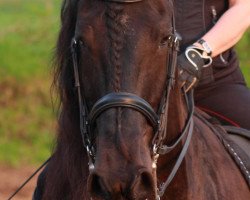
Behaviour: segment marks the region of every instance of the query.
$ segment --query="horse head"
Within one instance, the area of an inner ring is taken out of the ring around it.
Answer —
[[[62,101],[62,119],[68,119],[72,124],[65,128],[61,128],[61,142],[70,143],[75,152],[69,148],[65,149],[78,161],[81,155],[76,156],[76,152],[81,152],[79,132],[81,132],[84,145],[88,152],[89,162],[88,190],[93,198],[108,199],[156,199],[157,193],[157,182],[155,163],[154,141],[158,139],[155,135],[159,127],[158,111],[162,109],[163,98],[167,80],[170,50],[173,33],[173,8],[170,1],[160,0],[155,1],[139,0],[109,0],[105,1],[96,0],[65,1],[62,13],[62,29],[59,37],[57,58],[59,62],[58,77]],[[77,131],[75,126],[77,123],[73,120],[79,120],[76,116],[76,110],[80,110],[80,121],[81,131]],[[67,135],[71,128],[79,134],[74,139]],[[72,85],[74,81],[77,89],[73,91]],[[69,172],[69,167],[65,167],[65,171]],[[66,150],[61,147],[58,152]],[[78,100],[79,106],[75,105]],[[69,160],[68,165],[72,165]]]
[[[153,150],[152,141],[154,137],[154,132],[158,122],[154,114],[159,107],[166,81],[167,73],[169,39],[172,32],[172,9],[169,1],[138,1],[134,2],[118,1],[79,1],[74,39],[75,57],[75,66],[79,71],[79,81],[82,87],[79,95],[84,98],[85,107],[89,120],[88,134],[89,146],[93,151],[89,153],[93,156],[91,163],[90,175],[88,181],[88,188],[93,197],[97,198],[114,199],[126,198],[131,199],[156,199],[156,180],[155,169],[152,165],[154,160],[152,154]]]
[[[88,182],[88,188],[93,197],[108,199],[155,199],[156,193],[156,178],[152,155],[152,142],[157,121],[151,114],[148,118],[140,111],[149,108],[149,113],[156,112],[159,106],[166,82],[167,72],[169,37],[172,32],[172,9],[169,1],[93,1],[83,0],[78,2],[78,8],[74,38],[75,64],[79,75],[80,93],[89,122],[87,129],[89,148],[91,148],[91,167]],[[141,103],[147,105],[138,109],[133,104],[127,103],[133,101],[137,105]]]

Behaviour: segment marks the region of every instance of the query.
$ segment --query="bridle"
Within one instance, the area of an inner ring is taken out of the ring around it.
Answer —
[[[75,85],[77,92],[79,107],[80,128],[83,144],[87,152],[89,159],[89,167],[91,171],[94,167],[95,159],[95,149],[92,143],[91,135],[92,129],[97,118],[99,116],[105,111],[111,108],[127,108],[135,110],[141,113],[150,123],[153,128],[155,135],[152,141],[153,168],[157,168],[157,160],[160,154],[163,155],[173,150],[182,140],[186,135],[186,139],[180,154],[167,180],[162,184],[158,190],[157,199],[158,200],[163,196],[167,187],[174,177],[187,151],[191,138],[193,130],[193,118],[192,118],[194,109],[193,96],[193,91],[185,92],[185,88],[182,88],[188,110],[188,116],[183,130],[175,143],[170,146],[163,143],[167,135],[167,118],[169,103],[170,92],[173,86],[174,86],[176,69],[177,55],[179,48],[179,40],[178,35],[175,30],[175,26],[174,17],[173,18],[173,33],[168,38],[168,46],[171,51],[168,51],[169,64],[167,67],[168,72],[167,76],[166,87],[162,96],[159,107],[157,112],[155,112],[151,105],[144,99],[134,94],[125,92],[115,92],[107,94],[97,101],[89,111],[87,107],[85,97],[82,93],[79,77],[79,74],[77,50],[80,42],[74,38],[72,39],[71,48],[74,72]],[[110,2],[123,3],[134,3],[144,1],[142,0],[106,0]]]
[[[173,33],[168,38],[168,46],[171,51],[168,51],[169,62],[167,68],[167,75],[166,88],[162,96],[157,112],[155,112],[151,105],[144,99],[134,94],[122,92],[109,93],[98,100],[94,105],[90,111],[88,110],[85,98],[81,91],[81,87],[79,77],[78,59],[77,52],[79,41],[73,38],[71,44],[71,49],[74,71],[75,87],[77,88],[77,92],[79,107],[80,131],[82,138],[83,145],[87,152],[89,159],[89,168],[90,170],[94,168],[95,156],[95,150],[91,140],[91,131],[94,123],[98,116],[99,116],[105,111],[111,108],[129,108],[140,112],[150,123],[154,131],[155,135],[152,141],[152,152],[153,162],[152,167],[156,170],[157,166],[157,162],[159,155],[163,155],[168,153],[174,149],[182,140],[186,135],[186,138],[178,158],[171,172],[166,181],[161,184],[157,190],[156,200],[159,200],[164,194],[168,186],[177,172],[186,154],[192,135],[194,126],[192,117],[194,112],[193,91],[191,90],[187,91],[184,85],[182,89],[188,110],[188,116],[184,127],[178,139],[170,146],[164,144],[167,134],[167,123],[170,92],[174,85],[177,59],[177,55],[179,48],[179,37],[175,30],[175,24],[174,17],[172,17]],[[7,199],[11,200],[35,175],[52,159],[50,158],[45,162]],[[105,0],[109,2],[122,3],[134,3],[144,1],[142,0]]]

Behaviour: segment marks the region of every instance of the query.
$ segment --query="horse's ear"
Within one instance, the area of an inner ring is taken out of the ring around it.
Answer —
[[[62,4],[61,11],[61,19],[63,20],[65,15],[67,15],[67,11],[73,7],[75,7],[79,0],[64,0]]]
[[[57,43],[54,60],[54,84],[58,89],[61,96],[61,100],[65,100],[66,94],[71,95],[71,93],[73,82],[71,77],[73,77],[73,71],[72,62],[70,58],[71,58],[71,51],[69,47],[70,47],[72,38],[74,37],[75,31],[76,17],[77,11],[76,13],[78,2],[80,0],[63,0],[61,10],[61,25],[58,38]]]
[[[69,0],[64,0],[62,3],[62,10],[63,12],[68,5]]]
[[[61,19],[63,19],[63,17],[65,14],[65,12],[68,7],[69,3],[70,0],[64,0],[62,4],[61,11]]]

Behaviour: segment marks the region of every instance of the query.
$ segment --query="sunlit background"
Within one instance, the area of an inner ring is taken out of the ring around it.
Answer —
[[[52,81],[51,62],[59,28],[59,21],[61,0],[0,0],[0,181],[0,200],[3,193],[10,193],[33,169],[48,158],[53,147],[56,123],[56,116],[51,103],[52,99],[50,91],[50,86]],[[240,57],[242,69],[250,87],[250,30],[236,47]],[[18,178],[12,181],[16,182],[13,187],[12,182],[8,182],[7,186],[3,181],[3,177],[11,177],[16,175]],[[23,193],[19,199],[26,199],[30,193]],[[18,172],[22,174],[14,174]],[[31,192],[33,187],[30,187]]]

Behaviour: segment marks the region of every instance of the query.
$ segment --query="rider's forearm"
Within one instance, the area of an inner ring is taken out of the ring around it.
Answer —
[[[243,34],[250,25],[250,0],[231,0],[230,3],[230,7],[221,17],[213,28],[203,36],[203,39],[208,43],[212,50],[212,57],[214,57],[228,49],[234,45],[239,41]]]

